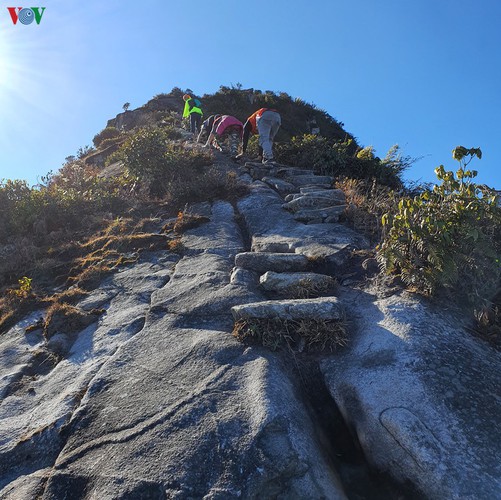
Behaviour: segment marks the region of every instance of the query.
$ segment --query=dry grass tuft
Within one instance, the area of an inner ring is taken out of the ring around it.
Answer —
[[[348,340],[346,321],[330,321],[309,319],[293,320],[282,320],[274,317],[273,319],[262,319],[242,320],[235,323],[233,331],[233,335],[242,342],[254,344],[260,344],[273,350],[286,346],[290,351],[333,351],[339,347],[347,344]]]
[[[180,254],[182,254],[185,248],[181,240],[181,238],[177,238],[170,240],[168,243],[168,249],[172,252]]]
[[[50,299],[55,303],[57,302],[62,304],[66,303],[67,304],[74,304],[83,298],[88,295],[88,292],[79,287],[72,287],[62,292],[54,295]]]
[[[301,279],[298,283],[293,286],[288,287],[285,292],[287,297],[295,299],[303,299],[314,298],[319,297],[329,292],[332,292],[335,287],[336,283],[334,282],[332,286],[326,283],[316,283],[309,279]]]
[[[365,180],[359,180],[346,178],[342,178],[336,182],[335,187],[343,190],[346,196],[348,206],[344,213],[345,220],[356,230],[362,232],[366,235],[373,241],[377,242],[381,240],[382,229],[381,218],[383,214],[387,212],[397,203],[396,199],[397,195],[390,188]]]
[[[210,221],[208,217],[190,214],[182,211],[180,211],[174,221],[171,221],[163,226],[162,230],[167,233],[172,232],[178,234],[182,234],[186,231],[200,226]]]
[[[57,333],[63,333],[69,336],[79,332],[96,321],[98,316],[105,311],[94,309],[88,313],[68,304],[60,303],[55,303],[48,309],[43,328],[44,337],[48,341]]]

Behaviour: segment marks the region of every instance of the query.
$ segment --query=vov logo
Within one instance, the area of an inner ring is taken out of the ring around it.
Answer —
[[[35,21],[38,26],[41,21],[43,15],[46,8],[44,7],[32,7],[28,8],[18,7],[6,7],[9,12],[13,23],[16,26],[18,19],[21,24],[28,25]]]

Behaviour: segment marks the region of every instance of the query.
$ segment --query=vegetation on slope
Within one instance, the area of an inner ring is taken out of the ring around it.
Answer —
[[[0,331],[9,326],[19,314],[42,304],[74,300],[78,293],[54,292],[55,286],[84,292],[97,285],[101,277],[136,258],[139,251],[156,248],[182,251],[178,236],[165,240],[160,221],[181,211],[185,202],[236,197],[243,193],[234,176],[229,177],[212,167],[213,157],[202,148],[184,143],[186,134],[181,127],[182,94],[192,91],[175,88],[169,93],[156,96],[141,108],[129,112],[128,106],[92,139],[96,149],[86,146],[70,157],[56,175],[49,175],[37,186],[31,187],[22,181],[3,181],[0,185],[0,285],[3,291],[0,301]],[[456,148],[454,155],[461,164],[455,175],[441,166],[436,170],[440,183],[436,187],[406,185],[401,176],[414,160],[404,156],[396,145],[382,158],[377,157],[372,147],[362,148],[342,124],[317,107],[283,93],[237,87],[222,87],[214,94],[201,96],[206,116],[214,113],[231,114],[243,121],[259,107],[269,107],[279,110],[283,121],[276,143],[276,157],[279,162],[333,176],[348,196],[349,206],[344,215],[345,222],[369,235],[374,244],[379,244],[377,256],[382,270],[406,287],[427,296],[447,296],[468,304],[474,311],[480,327],[499,340],[501,302],[499,257],[501,248],[498,199],[491,189],[474,183],[475,172],[466,169],[466,159],[481,155],[477,149]],[[250,155],[256,148],[255,138],[250,144]]]

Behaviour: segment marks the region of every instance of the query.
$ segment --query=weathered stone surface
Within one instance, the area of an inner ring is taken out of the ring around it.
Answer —
[[[296,198],[284,204],[283,207],[285,209],[293,212],[297,212],[303,209],[308,208],[323,208],[330,207],[336,205],[344,205],[346,200],[344,196],[328,196],[312,194],[308,194]]]
[[[313,187],[312,190],[303,192],[303,188],[301,188],[301,193],[296,193],[290,194],[285,197],[285,201],[288,202],[304,197],[321,197],[335,200],[339,200],[339,204],[346,204],[346,198],[343,191],[338,189],[323,189],[319,190]]]
[[[0,338],[0,498],[82,498],[346,498],[331,461],[318,439],[329,447],[329,432],[324,435],[320,418],[317,422],[290,363],[264,349],[242,346],[230,334],[233,324],[231,309],[267,318],[333,320],[329,314],[345,317],[339,301],[328,296],[329,304],[305,300],[264,302],[253,271],[232,268],[235,253],[244,248],[231,206],[223,202],[197,207],[211,222],[183,234],[184,258],[159,252],[142,256],[139,263],[105,280],[102,287],[77,304],[85,310],[104,307],[107,312],[77,336],[66,359],[50,361],[40,329],[25,335],[24,329],[44,312],[32,315]],[[320,367],[328,388],[372,464],[401,480],[410,481],[420,488],[422,498],[492,499],[500,496],[499,354],[464,331],[460,312],[455,319],[403,295],[378,300],[359,290],[353,292],[343,286],[341,300],[353,325],[352,346],[332,356],[324,356]],[[342,266],[353,249],[365,246],[365,238],[339,224],[300,224],[282,208],[282,198],[262,182],[254,182],[249,196],[237,204],[254,249],[290,252]],[[323,384],[315,377],[310,387]],[[360,494],[347,490],[349,498]]]
[[[277,171],[277,175],[280,177],[287,177],[301,175],[314,175],[314,174],[313,170],[307,169],[302,169],[290,167],[285,167],[283,168],[278,168]]]
[[[333,181],[333,178],[329,176],[305,175],[298,175],[294,176],[291,176],[285,179],[293,184],[298,187],[302,187],[310,185],[331,185]]]
[[[176,268],[168,285],[154,292],[152,296],[152,309],[157,313],[182,314],[190,314],[195,315],[208,314],[217,315],[226,314],[231,306],[240,303],[259,299],[259,295],[244,287],[230,283],[230,276],[233,265],[230,258],[210,253],[203,253],[195,255],[183,257],[176,266]]]
[[[292,184],[282,179],[270,177],[263,177],[262,180],[264,182],[281,194],[281,195],[285,195],[297,191],[297,188]]]
[[[246,252],[235,255],[235,266],[252,270],[260,273],[264,273],[269,270],[278,272],[299,271],[303,271],[307,269],[309,265],[308,259],[305,256],[293,253],[268,253]]]
[[[107,360],[113,356],[122,344],[138,334],[143,328],[151,294],[168,281],[173,261],[160,253],[151,255],[132,267],[126,268],[104,281],[100,290],[90,294],[84,302],[89,304],[94,296],[107,311],[96,322],[78,333],[65,359],[57,360],[47,350],[40,330],[25,335],[24,329],[44,312],[38,313],[20,323],[0,338],[0,489],[18,477],[53,465],[64,443],[61,433],[70,420],[90,382]],[[109,301],[103,302],[103,291],[109,291]]]
[[[125,345],[95,378],[71,423],[72,432],[47,484],[44,499],[60,499],[63,493],[70,499],[85,489],[87,498],[267,498],[275,496],[306,498],[345,498],[339,483],[315,447],[314,430],[307,413],[294,396],[294,389],[283,367],[273,361],[270,354],[256,349],[247,349],[237,342],[220,323],[200,320],[191,327],[182,326],[183,319],[171,316],[153,317],[148,320],[144,334]]]
[[[497,498],[501,489],[501,464],[500,455],[501,429],[499,422],[501,403],[497,395],[501,382],[499,368],[501,354],[472,336],[460,325],[467,320],[456,313],[454,319],[450,314],[434,312],[423,303],[401,295],[379,300],[367,294],[353,292],[342,295],[348,315],[357,321],[351,346],[337,355],[322,362],[321,367],[329,389],[346,419],[357,433],[361,446],[372,463],[402,480],[408,480],[419,487],[424,498]]]
[[[208,217],[210,221],[186,232],[183,236],[183,244],[189,254],[205,252],[218,254],[232,258],[237,253],[242,251],[244,247],[240,231],[234,220],[235,215],[234,210],[230,203],[222,201],[218,201],[211,205],[207,203],[196,205],[188,209],[188,213],[195,215],[200,215]]]
[[[245,347],[229,334],[233,325],[230,310],[233,300],[260,300],[259,294],[247,291],[245,286],[229,283],[232,263],[231,252],[197,253],[198,239],[190,238],[197,228],[187,232],[182,238],[195,244],[172,270],[172,261],[144,263],[114,277],[108,284],[114,298],[96,328],[81,333],[73,347],[74,353],[50,372],[28,386],[8,386],[1,405],[0,436],[1,497],[13,496],[13,489],[46,499],[89,498],[346,498],[336,474],[321,450],[309,412],[296,395],[298,387],[292,374],[273,354],[261,349]],[[12,363],[24,359],[18,355],[41,342],[31,339],[9,358],[2,355],[6,375],[12,371]],[[148,280],[156,291],[153,295],[143,282]],[[163,281],[154,283],[155,268]],[[231,231],[223,231],[224,238],[229,242]],[[128,318],[132,312],[135,321],[129,325]],[[16,342],[25,334],[19,329]]]
[[[317,185],[300,187],[300,194],[303,194],[315,192],[322,192],[332,191],[333,189],[330,185],[330,184],[326,187],[322,187]]]
[[[269,271],[260,277],[259,281],[264,290],[275,292],[282,295],[286,295],[292,292],[297,292],[301,289],[312,292],[316,290],[320,291],[324,291],[335,288],[336,280],[330,276],[316,273],[278,273]]]
[[[324,208],[312,209],[304,209],[300,210],[295,213],[294,218],[299,221],[306,222],[319,219],[324,220],[327,218],[334,220],[340,216],[344,211],[346,209],[346,205],[340,205],[336,206],[329,206]]]
[[[255,288],[259,283],[259,274],[251,270],[245,269],[238,267],[234,267],[231,273],[230,279],[230,283],[234,285],[238,285],[243,286],[250,288]]]
[[[323,259],[336,265],[343,265],[349,257],[351,250],[369,248],[369,243],[365,237],[341,224],[322,224],[306,225],[294,220],[293,215],[283,209],[281,197],[268,186],[260,182],[254,182],[251,186],[250,195],[238,202],[238,209],[243,217],[252,241],[252,250],[256,252],[293,252],[305,255],[314,259]]]
[[[249,168],[249,173],[252,177],[253,179],[257,180],[261,180],[265,177],[272,177],[276,175],[276,170],[270,167],[261,166],[257,167],[258,166]]]
[[[296,299],[267,301],[234,306],[231,310],[235,321],[253,319],[267,319],[294,320],[309,319],[313,320],[336,321],[345,319],[344,308],[338,299],[334,297],[324,297],[312,299]]]

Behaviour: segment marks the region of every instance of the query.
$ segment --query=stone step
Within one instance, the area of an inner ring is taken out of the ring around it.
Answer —
[[[276,170],[275,168],[259,164],[259,165],[247,167],[247,170],[254,180],[260,180],[265,177],[274,177],[276,174]]]
[[[235,256],[235,266],[238,267],[262,273],[269,271],[281,272],[302,271],[308,270],[309,262],[308,258],[303,255],[291,253],[246,252],[240,253]]]
[[[247,168],[258,167],[262,167],[263,165],[263,163],[262,162],[254,161],[248,161],[243,165]]]
[[[333,181],[333,177],[329,176],[305,175],[299,175],[295,176],[291,176],[285,179],[298,187],[304,187],[310,185],[326,185],[330,186]]]
[[[297,187],[290,183],[282,179],[277,178],[273,177],[268,177],[266,176],[262,178],[263,183],[264,182],[274,189],[283,196],[297,191]]]
[[[232,271],[230,277],[230,284],[252,288],[256,287],[259,281],[259,275],[254,271],[238,267],[234,267]]]
[[[323,192],[332,190],[332,188],[329,184],[329,187],[325,187],[325,188],[318,185],[313,185],[315,186],[308,186],[300,187],[300,193],[303,194],[314,192]]]
[[[294,219],[301,222],[311,223],[322,222],[333,223],[339,221],[339,216],[343,213],[347,206],[348,205],[338,205],[323,208],[315,209],[307,209],[301,210],[295,213]]]
[[[237,321],[268,319],[275,319],[285,321],[311,320],[320,321],[342,321],[345,317],[345,313],[344,308],[339,300],[335,297],[323,297],[311,299],[292,299],[271,301],[267,301],[245,304],[232,307],[231,311],[236,322]]]
[[[311,188],[314,190],[331,190],[332,188],[332,183],[327,183],[329,184],[309,184],[300,187],[300,190],[304,188]]]
[[[338,190],[333,191],[325,195],[318,195],[315,193],[303,195],[296,198],[282,205],[284,209],[294,212],[297,212],[306,208],[323,208],[338,205],[346,205],[346,199],[343,192]]]
[[[301,188],[300,193],[297,192],[289,194],[285,197],[285,201],[288,202],[303,196],[314,196],[332,198],[337,199],[335,198],[344,199],[343,203],[346,203],[346,199],[343,191],[335,189],[314,189],[310,191],[303,191],[303,188]]]
[[[335,288],[336,284],[336,280],[330,276],[322,274],[308,272],[286,273],[278,273],[269,271],[260,277],[259,281],[262,288],[267,291],[276,293],[285,296],[290,296],[296,298],[306,298],[324,293]]]
[[[277,173],[280,177],[296,176],[301,175],[315,175],[313,170],[306,169],[292,168],[288,167],[290,168],[278,168]]]

